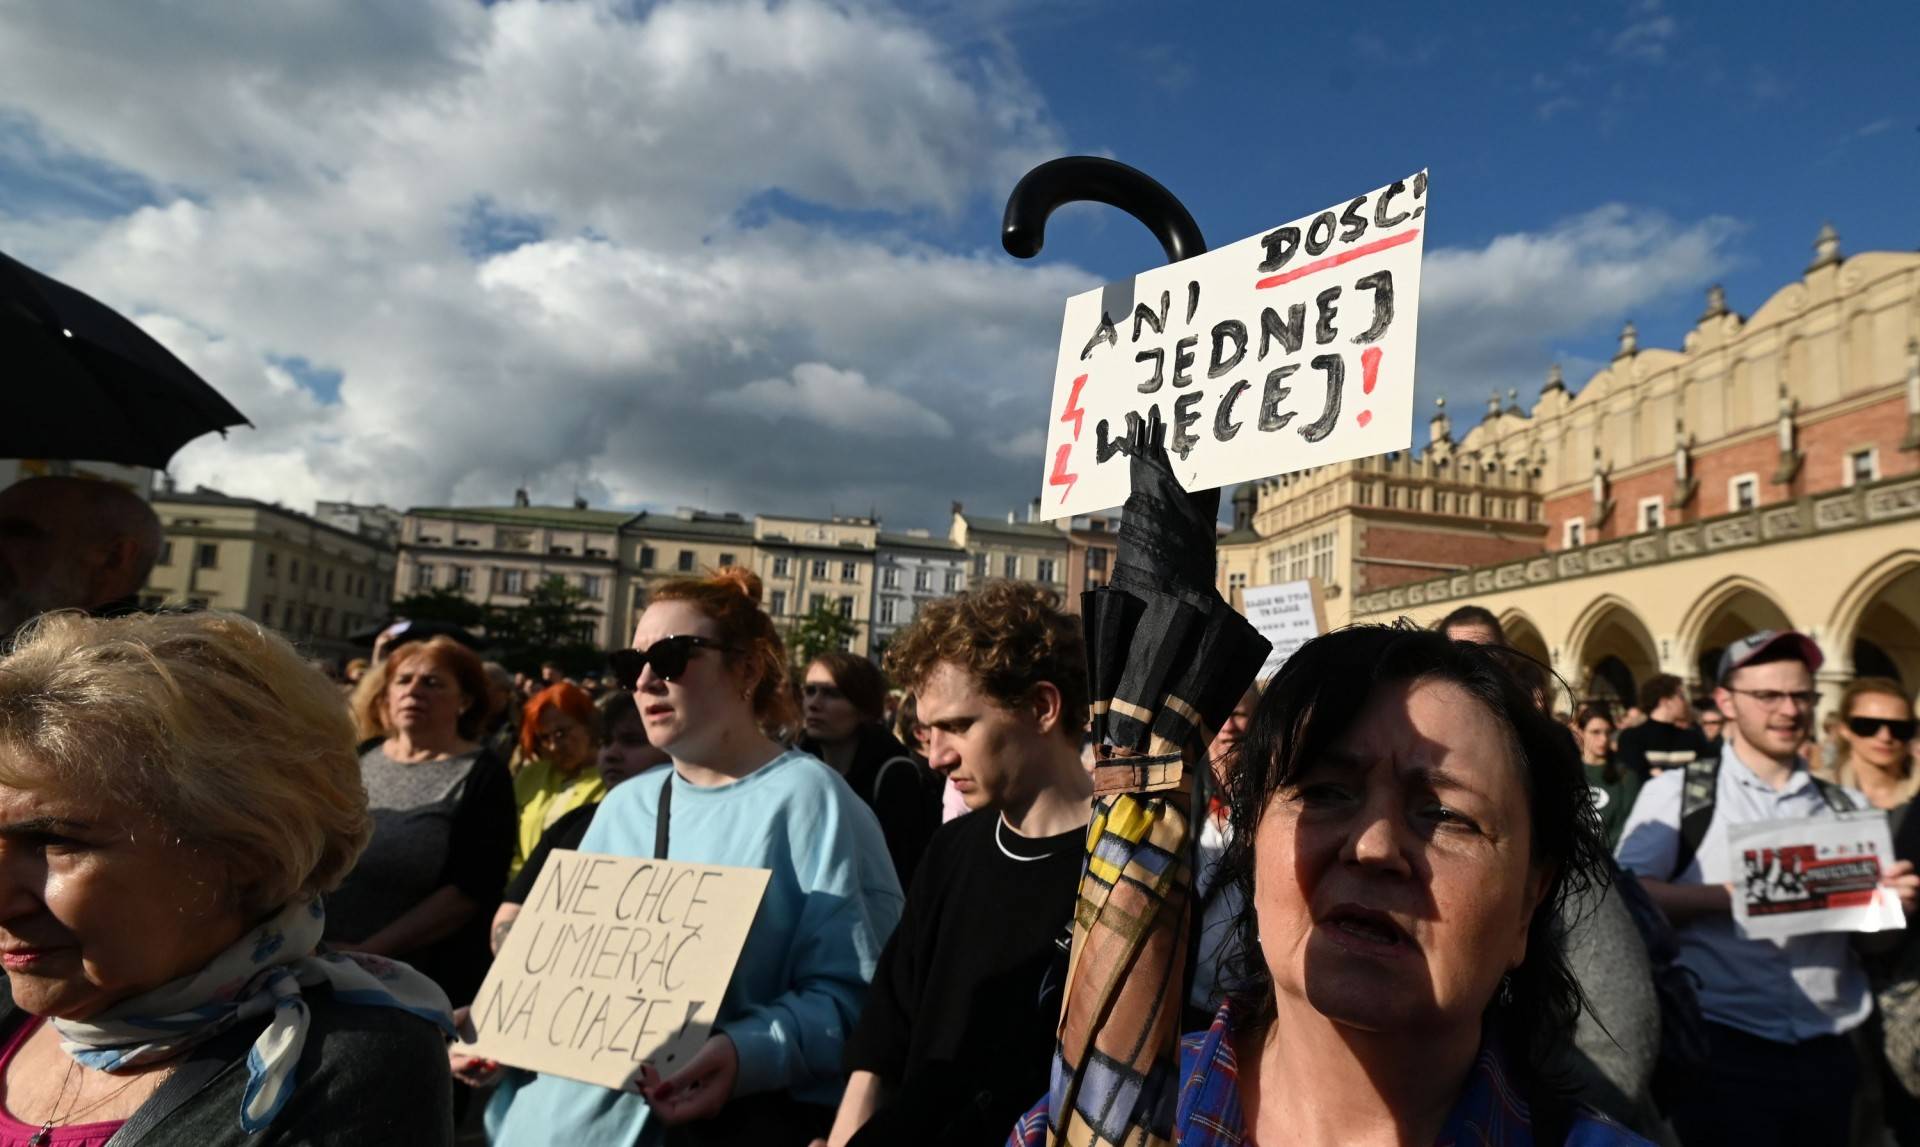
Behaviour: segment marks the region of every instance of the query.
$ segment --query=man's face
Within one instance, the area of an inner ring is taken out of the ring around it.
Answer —
[[[1698,716],[1698,723],[1701,731],[1708,739],[1716,739],[1720,737],[1723,729],[1724,717],[1717,711],[1701,711]]]
[[[970,673],[954,664],[941,662],[922,685],[917,697],[919,723],[928,730],[927,750],[930,767],[952,781],[970,810],[1000,808],[1029,797],[1047,783],[1043,765],[1051,749],[1050,740],[1059,740],[1058,716],[1042,717],[1038,707],[1007,708],[981,689]]]
[[[1239,744],[1247,729],[1261,695],[1256,685],[1248,689],[1224,723],[1209,747],[1209,757],[1214,779],[1223,788],[1227,786],[1229,770],[1236,755]]]
[[[1715,692],[1716,702],[1737,738],[1761,754],[1782,763],[1794,755],[1810,731],[1816,700],[1812,671],[1799,660],[1783,660],[1740,668],[1733,673],[1726,684]]]
[[[84,516],[68,512],[63,499],[34,493],[34,483],[22,483],[0,492],[0,634],[7,633],[41,613],[62,608],[89,608],[104,603],[97,596],[100,567],[106,563],[105,547],[87,537]]]
[[[1499,635],[1490,627],[1482,623],[1455,623],[1446,630],[1444,636],[1453,641],[1492,646],[1501,644]]]
[[[1676,693],[1660,700],[1651,712],[1653,718],[1669,724],[1684,727],[1691,723],[1691,706],[1684,700],[1684,695]]]

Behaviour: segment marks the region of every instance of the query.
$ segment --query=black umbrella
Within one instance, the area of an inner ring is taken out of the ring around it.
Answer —
[[[112,462],[163,469],[181,445],[208,432],[248,423],[245,417],[199,376],[127,318],[87,295],[0,253],[0,389],[5,389],[5,416],[0,418],[0,457],[67,459]]]

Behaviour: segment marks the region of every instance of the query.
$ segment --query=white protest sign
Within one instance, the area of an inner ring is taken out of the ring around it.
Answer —
[[[1409,448],[1412,442],[1414,365],[1428,178],[1422,173],[1273,230],[1075,297],[1066,306],[1048,433],[1041,516],[1051,519],[1119,506],[1129,493],[1128,427],[1158,408],[1175,474],[1187,490],[1201,490]]]
[[[638,1077],[641,1062],[650,1062],[662,1076],[672,1075],[707,1039],[770,876],[765,870],[556,850],[552,852],[471,1007],[477,1038],[468,1053],[518,1067],[620,1089]]]
[[[1773,820],[1729,826],[1730,869],[1733,879],[1735,921],[1748,938],[1777,939],[1824,932],[1873,932],[1906,927],[1897,895],[1880,885],[1881,873],[1894,859],[1886,813],[1872,811],[1844,814],[1832,819]]]
[[[1320,634],[1320,626],[1311,581],[1301,580],[1273,585],[1242,589],[1243,612],[1259,633],[1272,643],[1272,649],[1258,676],[1261,681],[1269,680],[1301,645]]]

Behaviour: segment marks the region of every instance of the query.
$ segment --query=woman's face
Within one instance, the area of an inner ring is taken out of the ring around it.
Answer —
[[[597,767],[604,783],[609,789],[634,776],[668,762],[668,754],[650,744],[644,722],[637,711],[625,715],[614,724],[608,742],[599,748]]]
[[[1905,721],[1913,717],[1913,711],[1904,699],[1881,693],[1863,693],[1854,699],[1848,718],[1881,721],[1870,736],[1862,736],[1851,729],[1845,721],[1840,724],[1840,734],[1854,759],[1879,769],[1901,771],[1909,764],[1909,741],[1897,739],[1884,721]]]
[[[177,841],[175,836],[132,812],[44,792],[0,787],[0,964],[8,976],[14,1001],[31,1014],[79,1020],[199,969],[238,938],[249,924],[239,913],[227,864]]]
[[[385,700],[391,726],[409,734],[444,740],[457,736],[459,717],[474,700],[461,690],[452,672],[434,654],[424,653],[408,657],[394,668],[385,692]]]
[[[697,645],[691,651],[685,670],[672,681],[661,679],[651,662],[643,669],[633,693],[651,743],[675,758],[698,761],[706,747],[716,743],[731,730],[755,724],[748,683],[729,669],[722,651]],[[666,636],[687,635],[719,641],[718,625],[691,604],[680,601],[663,601],[647,606],[635,630],[634,649],[646,650]]]
[[[540,757],[562,773],[571,774],[593,759],[595,748],[590,729],[555,705],[545,705],[536,723],[534,738]]]
[[[1254,898],[1260,944],[1280,1001],[1302,1000],[1334,1022],[1371,1031],[1419,1032],[1476,1023],[1502,980],[1525,956],[1528,925],[1547,883],[1531,862],[1530,811],[1523,778],[1501,723],[1466,691],[1448,681],[1383,685],[1323,760],[1305,763],[1296,786],[1276,792],[1256,832]]]
[[[1584,756],[1591,761],[1600,761],[1605,759],[1611,749],[1613,729],[1611,722],[1606,717],[1594,716],[1581,728],[1581,740]]]
[[[802,712],[805,731],[808,737],[826,743],[845,742],[858,733],[862,720],[858,711],[840,688],[826,665],[816,662],[808,666],[803,686],[803,703]]]

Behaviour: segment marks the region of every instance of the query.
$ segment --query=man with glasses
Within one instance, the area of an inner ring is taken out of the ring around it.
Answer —
[[[1864,972],[1847,933],[1829,933],[1774,940],[1745,938],[1733,920],[1730,881],[1736,879],[1728,837],[1730,825],[1793,819],[1825,819],[1870,806],[1860,793],[1822,782],[1808,773],[1798,751],[1808,735],[1818,697],[1813,675],[1824,659],[1812,640],[1796,632],[1766,630],[1734,642],[1721,657],[1714,700],[1726,722],[1721,756],[1668,770],[1645,785],[1622,834],[1618,856],[1676,928],[1681,963],[1696,975],[1710,1054],[1670,1088],[1665,1109],[1686,1144],[1846,1144],[1858,1070],[1847,1034],[1867,1019],[1873,1005]],[[1901,861],[1886,876],[1910,914],[1920,882],[1910,864]]]

